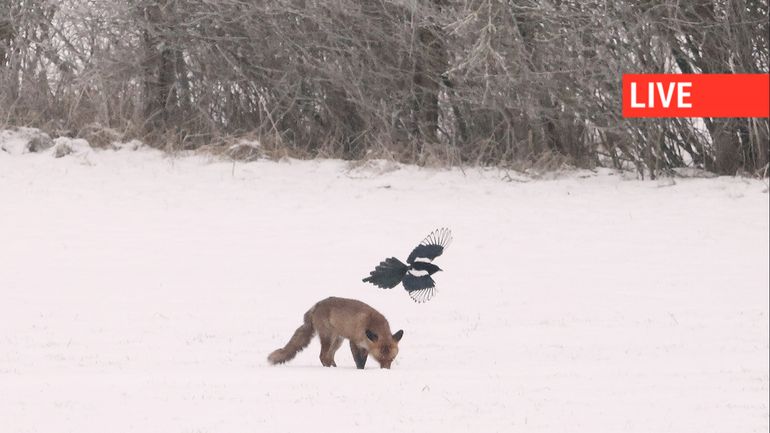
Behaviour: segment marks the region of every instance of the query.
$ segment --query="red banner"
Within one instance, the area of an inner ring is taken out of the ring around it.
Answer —
[[[623,94],[622,108],[624,117],[631,118],[713,117],[770,117],[770,74],[624,74],[622,78]]]

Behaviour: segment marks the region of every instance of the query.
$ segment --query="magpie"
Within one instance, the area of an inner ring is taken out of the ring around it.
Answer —
[[[406,264],[394,257],[388,258],[381,262],[374,270],[370,272],[370,276],[363,279],[364,282],[369,282],[381,288],[390,289],[401,283],[413,300],[420,303],[430,300],[435,293],[435,282],[431,277],[434,273],[443,270],[431,262],[442,254],[444,250],[452,242],[452,235],[450,229],[443,228],[432,231],[409,255]]]

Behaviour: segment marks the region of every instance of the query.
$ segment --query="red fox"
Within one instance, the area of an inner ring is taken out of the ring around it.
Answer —
[[[295,332],[285,347],[273,351],[268,357],[268,361],[272,364],[284,363],[294,358],[297,353],[308,346],[313,336],[317,331],[321,344],[320,362],[326,367],[336,366],[334,359],[335,352],[339,349],[344,339],[348,339],[355,363],[358,369],[363,369],[369,354],[379,363],[381,368],[389,369],[398,352],[398,343],[403,335],[403,329],[391,334],[388,322],[383,315],[370,306],[358,300],[334,297],[330,297],[317,303],[304,314],[304,322]]]

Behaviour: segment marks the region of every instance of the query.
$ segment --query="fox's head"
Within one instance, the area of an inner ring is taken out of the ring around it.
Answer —
[[[393,360],[394,360],[398,353],[398,343],[403,335],[403,330],[399,330],[391,336],[386,334],[381,336],[366,328],[366,335],[369,342],[369,354],[380,364],[381,368],[389,369]]]

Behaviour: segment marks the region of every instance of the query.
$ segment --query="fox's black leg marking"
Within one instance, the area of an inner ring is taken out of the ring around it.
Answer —
[[[352,354],[355,362],[358,369],[364,369],[368,356],[368,351],[357,346],[351,340],[350,345]]]

